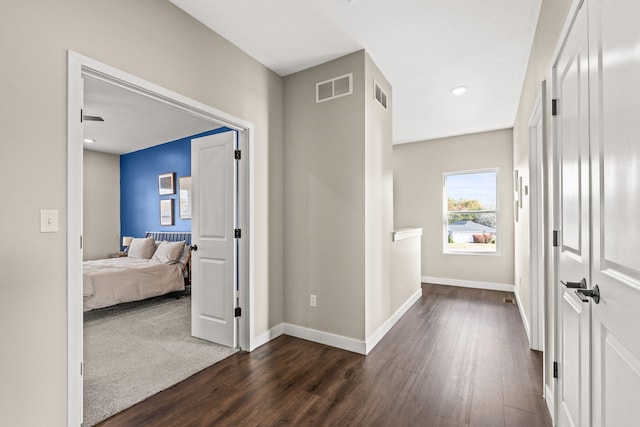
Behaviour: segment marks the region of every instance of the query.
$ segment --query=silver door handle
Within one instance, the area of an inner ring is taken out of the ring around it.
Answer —
[[[600,293],[598,285],[596,284],[593,288],[589,290],[585,289],[580,289],[576,290],[576,295],[580,298],[582,302],[589,302],[589,298],[592,298],[596,304],[598,304],[600,300]]]

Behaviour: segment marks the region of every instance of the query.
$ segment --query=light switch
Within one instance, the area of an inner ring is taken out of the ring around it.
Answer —
[[[59,210],[41,210],[41,233],[54,232],[59,232]]]

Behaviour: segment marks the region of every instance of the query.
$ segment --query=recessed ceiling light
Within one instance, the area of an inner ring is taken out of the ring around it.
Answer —
[[[456,87],[453,87],[455,88],[451,89],[452,94],[458,96],[462,95],[468,91],[468,87],[466,86],[460,86]]]
[[[94,143],[95,141],[95,139],[92,139],[87,138],[83,139],[84,142],[88,144]]]

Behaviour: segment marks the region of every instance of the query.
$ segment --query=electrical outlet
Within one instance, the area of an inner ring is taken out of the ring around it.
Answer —
[[[316,299],[316,295],[312,294],[310,296],[310,306],[312,307],[316,307],[316,303],[317,303]]]

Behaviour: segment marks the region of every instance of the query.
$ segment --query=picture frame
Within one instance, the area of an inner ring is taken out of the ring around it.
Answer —
[[[171,195],[175,194],[175,172],[170,172],[172,173],[167,173],[158,175],[158,181],[159,195]]]
[[[164,199],[160,201],[160,226],[169,226],[174,225],[174,199]]]
[[[180,218],[184,220],[188,220],[192,219],[192,180],[191,176],[179,177],[179,198]]]

